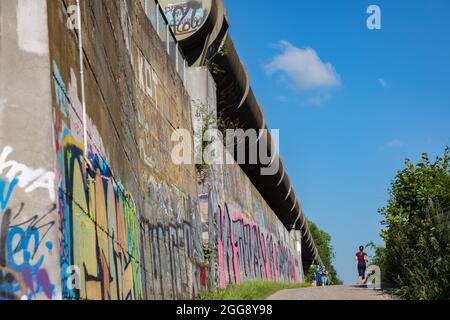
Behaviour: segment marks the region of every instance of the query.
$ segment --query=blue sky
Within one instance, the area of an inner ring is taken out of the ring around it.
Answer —
[[[336,253],[335,264],[340,277],[347,283],[356,282],[356,272],[353,257],[358,245],[374,241],[381,245],[379,235],[381,217],[376,210],[386,203],[389,185],[398,170],[402,168],[405,158],[418,160],[423,151],[433,155],[442,154],[450,136],[450,0],[381,1],[345,0],[288,0],[277,2],[250,0],[225,0],[229,16],[232,36],[241,58],[248,69],[255,94],[265,112],[269,127],[280,129],[280,152],[299,196],[305,213],[323,229],[330,233]],[[367,9],[370,4],[379,5],[382,15],[382,29],[369,31],[366,25]]]

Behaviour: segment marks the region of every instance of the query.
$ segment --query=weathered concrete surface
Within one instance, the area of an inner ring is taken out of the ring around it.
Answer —
[[[83,119],[80,70],[77,32],[66,27],[73,0],[48,0],[48,24],[52,33],[49,41],[51,65],[48,76],[52,76],[55,151],[58,159],[55,170],[57,178],[58,198],[61,229],[60,244],[61,287],[62,297],[68,299],[110,300],[135,299],[190,299],[201,291],[201,264],[203,257],[195,165],[176,166],[171,160],[172,142],[170,138],[174,129],[181,128],[191,131],[190,99],[161,41],[137,0],[115,1],[81,1],[81,12],[87,113],[85,124]],[[80,278],[78,290],[70,285],[71,266],[78,268]],[[83,126],[87,129],[87,145],[83,144]]]
[[[59,288],[56,284],[59,277],[59,245],[58,237],[54,164],[56,160],[52,135],[51,89],[47,23],[47,4],[45,0],[15,0],[13,1],[0,1],[0,299],[46,299],[60,296]]]
[[[196,167],[192,164],[176,165],[170,160],[174,142],[170,140],[174,129],[182,128],[193,134],[190,98],[161,40],[146,16],[139,0],[81,0],[84,78],[83,84],[79,59],[79,33],[68,24],[73,17],[75,0],[12,0],[0,3],[0,299],[87,299],[91,300],[152,299],[190,299],[205,289],[207,276],[220,286],[248,279],[266,279],[299,281],[302,277],[300,249],[297,245],[299,235],[288,232],[237,164],[214,168],[213,190],[205,190],[199,200]],[[217,252],[209,271],[205,262],[203,248],[205,234]],[[207,203],[203,222],[200,214],[200,202]],[[82,87],[86,89],[84,114],[82,104]]]
[[[375,290],[362,287],[352,286],[327,286],[329,287],[306,288],[301,289],[283,290],[276,293],[268,298],[267,300],[398,300],[399,298],[388,294],[382,291]]]
[[[230,284],[238,284],[243,281],[259,279],[264,280],[300,282],[303,278],[300,241],[301,237],[300,231],[288,232],[287,230],[238,164],[234,162],[221,165],[217,164],[210,167],[206,178],[207,182],[200,185],[201,213],[204,220],[208,221],[207,237],[217,259],[210,261],[210,278],[215,286],[225,287]],[[217,117],[216,91],[213,79],[206,67],[192,69],[187,72],[188,86],[192,101],[196,134],[201,136],[204,119],[198,116],[198,109],[207,108],[208,117]],[[214,155],[226,158],[226,151],[221,138],[215,137]]]

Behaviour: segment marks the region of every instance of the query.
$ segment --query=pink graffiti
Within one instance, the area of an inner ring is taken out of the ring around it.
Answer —
[[[240,284],[244,278],[246,279],[251,278],[265,280],[301,282],[296,265],[289,247],[276,240],[273,234],[266,228],[257,224],[253,221],[247,218],[235,209],[231,215],[228,211],[228,207],[226,205],[217,212],[220,216],[216,217],[217,229],[216,241],[218,258],[219,270],[220,287],[224,288],[230,283]],[[230,264],[230,254],[232,259]],[[227,247],[231,244],[231,248]]]

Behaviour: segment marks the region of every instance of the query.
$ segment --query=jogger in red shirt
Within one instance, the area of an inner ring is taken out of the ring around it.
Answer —
[[[367,255],[364,251],[364,246],[361,245],[359,248],[359,252],[356,253],[355,258],[358,264],[357,266],[358,268],[358,285],[363,285],[365,279],[365,275],[367,263]]]

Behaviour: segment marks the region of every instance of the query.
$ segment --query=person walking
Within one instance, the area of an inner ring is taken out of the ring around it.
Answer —
[[[357,252],[355,256],[355,260],[357,261],[358,277],[358,285],[362,285],[364,284],[366,268],[367,264],[367,255],[364,251],[364,246],[361,245],[358,252]]]

